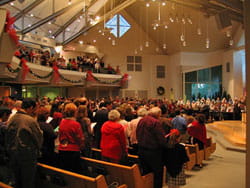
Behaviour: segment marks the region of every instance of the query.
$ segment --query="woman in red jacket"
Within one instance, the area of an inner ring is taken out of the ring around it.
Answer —
[[[72,104],[74,103],[70,103],[65,106],[64,112],[65,118],[60,122],[59,129],[59,139],[60,143],[58,148],[59,152],[60,167],[67,170],[75,172],[80,172],[80,151],[83,149],[84,145],[84,138],[80,123],[76,122],[75,116],[77,109],[76,105]]]
[[[117,163],[121,162],[122,159],[127,156],[127,152],[125,134],[124,127],[120,124],[116,122],[120,119],[120,113],[116,110],[111,110],[108,115],[109,120],[104,123],[101,129],[102,136],[101,138],[101,142],[102,158],[107,161]]]
[[[192,122],[193,123],[189,126],[188,127],[188,133],[190,136],[190,143],[192,144],[196,144],[197,142],[199,146],[199,150],[202,150],[207,144],[207,133],[205,123],[205,115],[203,114],[198,114],[195,118],[196,120]]]

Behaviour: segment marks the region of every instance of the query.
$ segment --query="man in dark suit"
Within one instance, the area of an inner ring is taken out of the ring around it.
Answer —
[[[157,107],[154,107],[149,110],[149,115],[143,117],[139,122],[136,131],[136,135],[138,142],[138,154],[140,159],[142,170],[143,175],[147,174],[148,173],[153,172],[154,176],[154,188],[162,188],[163,178],[163,151],[166,146],[167,148],[167,143],[165,137],[165,133],[159,119],[161,115],[161,109]]]
[[[99,106],[99,111],[98,109],[95,115],[94,120],[96,123],[96,125],[94,127],[94,147],[99,148],[100,148],[101,134],[101,128],[103,124],[107,121],[108,121],[108,113],[112,108],[112,106],[111,101],[103,101],[105,102],[101,102]]]

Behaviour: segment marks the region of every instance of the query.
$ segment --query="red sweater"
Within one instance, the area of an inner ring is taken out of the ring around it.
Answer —
[[[197,121],[193,121],[191,126],[189,127],[188,128],[188,134],[193,137],[199,140],[206,146],[207,146],[207,139],[206,128],[205,124],[201,124]]]
[[[59,127],[59,140],[60,142],[58,150],[69,151],[80,151],[84,144],[84,138],[80,124],[74,120],[70,119],[63,119],[60,124]]]
[[[101,129],[102,136],[101,138],[101,142],[102,156],[117,160],[119,161],[126,152],[127,154],[126,146],[126,142],[124,129],[122,125],[116,122],[110,121],[108,121],[104,123]]]

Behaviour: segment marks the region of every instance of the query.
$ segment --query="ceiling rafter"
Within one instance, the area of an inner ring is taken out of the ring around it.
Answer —
[[[1,0],[0,2],[0,6],[2,6],[11,2],[15,0]]]
[[[193,1],[177,0],[168,0],[171,2],[196,10],[203,12],[207,13],[206,14],[211,16],[214,15],[218,14],[220,12],[225,11],[226,7],[219,6],[215,4],[211,4],[210,1],[225,1],[223,0],[219,0],[199,1],[191,2]],[[239,13],[235,12],[237,11],[232,11],[232,9],[226,9],[228,10],[230,14],[229,17],[234,20],[243,23],[243,14]]]
[[[76,39],[78,37],[86,32],[90,29],[92,28],[99,23],[103,21],[104,21],[104,14],[95,24],[91,25],[90,24],[86,26],[85,26],[77,33],[61,43],[63,44],[61,45],[65,45]],[[111,15],[113,15],[119,12],[132,4],[136,2],[136,0],[127,0],[118,5],[116,7],[105,14],[105,17],[107,17]]]
[[[56,31],[51,35],[55,37],[56,37],[62,32],[70,25],[81,15],[82,15],[83,11],[81,10],[79,11],[65,23]]]
[[[65,23],[64,24],[63,26],[62,26],[56,31],[51,35],[55,37],[56,37],[62,32],[77,19],[80,15],[84,13],[81,9],[79,12],[78,12]],[[90,2],[92,3],[85,8],[85,14],[89,8],[95,3],[96,3],[97,0],[94,0]]]
[[[18,13],[14,16],[16,19],[17,21],[19,19],[26,14],[36,7],[40,4],[46,0],[37,0],[35,1],[25,8]]]
[[[210,2],[211,4],[219,6],[226,9],[234,12],[239,14],[243,14],[243,6],[242,2],[238,1],[238,3],[226,0],[209,0],[209,4]]]
[[[25,34],[37,28],[55,18],[65,13],[79,4],[83,2],[80,0],[78,0],[78,1],[56,12],[37,22],[30,27],[28,27],[22,30],[21,33],[24,34]]]

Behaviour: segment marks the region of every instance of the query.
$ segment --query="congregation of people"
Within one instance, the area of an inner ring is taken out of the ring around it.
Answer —
[[[19,100],[8,97],[4,97],[0,102],[0,154],[1,160],[0,181],[4,182],[18,188],[33,188],[35,184],[36,165],[37,161],[46,164],[81,174],[88,174],[88,168],[80,162],[80,156],[93,157],[92,148],[97,148],[101,149],[102,160],[114,163],[118,163],[122,164],[126,163],[128,154],[139,155],[139,163],[142,175],[153,172],[154,176],[154,188],[161,188],[163,185],[163,169],[165,165],[167,170],[166,177],[166,182],[169,187],[178,187],[186,184],[185,169],[185,164],[189,159],[185,150],[185,146],[181,143],[199,144],[199,149],[203,149],[207,144],[206,122],[217,120],[217,112],[227,112],[234,113],[234,117],[240,117],[240,113],[245,110],[245,98],[231,100],[207,99],[202,98],[192,102],[188,101],[180,100],[173,101],[165,99],[159,99],[141,100],[126,98],[120,99],[119,97],[96,100],[90,100],[85,97],[73,98],[68,98],[58,97],[51,101],[47,96],[40,99],[27,99]]]
[[[120,70],[118,65],[115,69],[109,64],[105,65],[103,59],[95,55],[88,56],[88,55],[74,57],[72,58],[66,59],[62,56],[60,57],[55,53],[51,53],[50,50],[39,50],[31,48],[26,47],[23,45],[19,47],[19,49],[15,52],[15,56],[21,59],[22,58],[29,62],[42,65],[44,66],[48,66],[53,67],[51,66],[56,65],[61,69],[76,71],[83,72],[90,70],[95,73],[119,74],[120,74]]]

